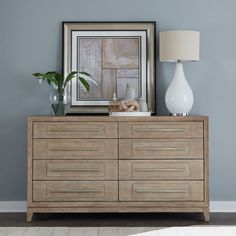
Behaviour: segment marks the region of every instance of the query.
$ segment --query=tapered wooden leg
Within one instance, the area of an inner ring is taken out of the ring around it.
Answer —
[[[27,221],[29,224],[32,220],[33,215],[33,211],[29,211],[28,209],[27,214]]]
[[[206,222],[210,222],[210,217],[209,208],[205,209],[204,209],[203,213],[204,221]]]

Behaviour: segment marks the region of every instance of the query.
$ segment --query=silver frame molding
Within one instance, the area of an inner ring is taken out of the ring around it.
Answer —
[[[148,106],[152,112],[152,114],[156,114],[156,106],[155,102],[156,98],[155,93],[155,64],[156,26],[156,22],[63,22],[63,70],[64,76],[71,72],[74,68],[72,58],[73,53],[72,50],[72,34],[78,31],[92,31],[96,32],[113,31],[123,31],[136,32],[140,31],[145,32],[146,36],[146,76],[142,82],[145,83],[146,90],[144,93],[146,97],[146,101]],[[91,101],[88,105],[86,102],[80,103],[80,105],[75,105],[71,102],[68,108],[67,113],[82,114],[108,114],[107,104],[101,103],[102,105],[95,105],[100,103],[95,100],[94,104]],[[73,96],[75,96],[73,92],[73,86],[77,85],[72,81],[67,87],[66,91],[67,95],[71,97],[73,102]]]

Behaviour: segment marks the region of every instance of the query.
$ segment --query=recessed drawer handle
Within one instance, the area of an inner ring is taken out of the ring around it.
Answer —
[[[55,148],[51,149],[50,147],[50,151],[58,151],[62,152],[75,151],[83,152],[86,151],[94,151],[92,152],[96,151],[100,151],[100,149],[95,147],[94,148],[92,147],[88,147],[72,148],[65,148],[65,147],[62,149],[58,148]]]
[[[138,193],[187,193],[187,190],[171,190],[155,189],[136,189],[135,192]]]
[[[138,172],[182,172],[186,170],[183,168],[177,168],[179,169],[175,168],[171,168],[173,169],[169,168],[168,169],[166,168],[135,168],[135,171]]]
[[[184,128],[134,128],[134,130],[132,131],[139,132],[184,132],[187,130]]]
[[[104,189],[100,189],[88,190],[81,189],[77,190],[68,190],[54,191],[49,191],[52,193],[93,193],[104,192]]]
[[[101,169],[95,168],[90,168],[86,169],[82,168],[63,168],[59,169],[55,168],[56,169],[49,169],[49,171],[56,172],[101,172]]]
[[[100,129],[101,130],[95,129],[76,129],[68,128],[70,129],[62,128],[49,128],[48,127],[47,132],[57,132],[61,133],[59,132],[67,133],[65,132],[74,133],[95,133],[104,132],[104,128]]]
[[[179,147],[181,148],[175,147],[136,147],[135,150],[138,151],[188,151],[188,148],[186,147]]]

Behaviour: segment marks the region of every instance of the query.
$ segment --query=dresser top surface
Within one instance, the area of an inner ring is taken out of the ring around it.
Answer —
[[[204,121],[208,121],[208,116],[188,116],[182,117],[164,116],[160,116],[140,117],[129,117],[125,116],[123,117],[119,117],[105,116],[107,115],[101,116],[103,115],[97,116],[93,115],[89,116],[77,115],[69,116],[32,116],[28,117],[29,122],[30,121],[49,122],[57,122],[74,122],[78,121],[99,122],[120,122],[124,121],[129,122],[158,122],[191,122]]]

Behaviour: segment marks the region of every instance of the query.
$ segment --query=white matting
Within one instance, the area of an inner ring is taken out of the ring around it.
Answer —
[[[158,230],[153,231],[149,232],[134,234],[131,236],[235,236],[236,234],[236,227],[234,226],[229,226],[225,227],[221,226],[215,226],[213,227],[209,226],[203,227],[199,226],[201,227],[174,227]]]

